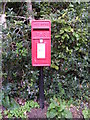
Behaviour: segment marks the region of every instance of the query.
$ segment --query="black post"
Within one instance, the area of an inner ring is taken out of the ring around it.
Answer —
[[[41,66],[40,69],[40,74],[39,87],[39,100],[40,108],[42,108],[43,110],[44,106],[44,86],[43,73],[43,66]]]

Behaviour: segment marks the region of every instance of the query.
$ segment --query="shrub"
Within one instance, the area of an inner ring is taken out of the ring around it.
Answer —
[[[55,98],[50,100],[51,102],[48,109],[47,116],[49,118],[72,118],[72,113],[69,111],[67,103],[63,100],[63,101],[59,98]]]

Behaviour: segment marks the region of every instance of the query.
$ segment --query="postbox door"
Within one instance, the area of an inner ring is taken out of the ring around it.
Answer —
[[[49,40],[47,43],[47,40],[44,40],[43,43],[37,42],[40,40],[36,40],[33,42],[32,49],[32,63],[33,61],[32,65],[35,66],[49,66],[51,62],[51,48],[50,50],[51,44]]]

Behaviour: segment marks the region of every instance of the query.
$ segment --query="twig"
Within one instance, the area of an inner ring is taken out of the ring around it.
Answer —
[[[20,10],[21,9],[22,9],[23,4],[24,6],[24,2],[22,2],[22,4],[19,10],[18,9],[17,16],[19,14]]]
[[[27,19],[31,20],[31,17],[27,18],[28,17],[18,16],[6,16],[7,19],[9,17],[22,19],[28,20]]]

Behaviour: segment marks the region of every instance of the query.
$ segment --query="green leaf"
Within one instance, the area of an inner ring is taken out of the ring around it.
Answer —
[[[79,35],[75,32],[73,32],[73,35],[77,38],[79,38]]]
[[[50,109],[55,108],[55,104],[53,103],[51,103],[49,107]]]
[[[60,30],[60,34],[63,34],[64,32],[64,30]]]
[[[11,107],[12,109],[17,108],[19,108],[19,104],[12,98],[11,99]]]
[[[10,108],[10,101],[8,96],[5,96],[5,99],[3,99],[2,103],[5,108]]]
[[[57,116],[57,113],[55,109],[53,109],[49,112],[47,112],[47,118],[53,118]]]
[[[5,99],[6,103],[7,101],[7,106],[10,106],[10,103],[9,96],[6,96]]]
[[[66,37],[67,38],[69,39],[69,35],[65,33],[62,37],[63,41]]]
[[[54,64],[51,64],[51,67],[56,69],[57,70],[60,68]]]
[[[90,118],[90,110],[87,108],[85,108],[82,112],[84,116],[84,118],[87,118],[85,119]]]
[[[61,35],[56,35],[55,38],[59,38],[60,36]]]
[[[65,118],[72,118],[72,114],[69,110],[65,110]]]
[[[74,5],[70,3],[69,7],[73,8],[74,6]]]
[[[78,49],[79,51],[79,47],[75,47],[76,52]]]

